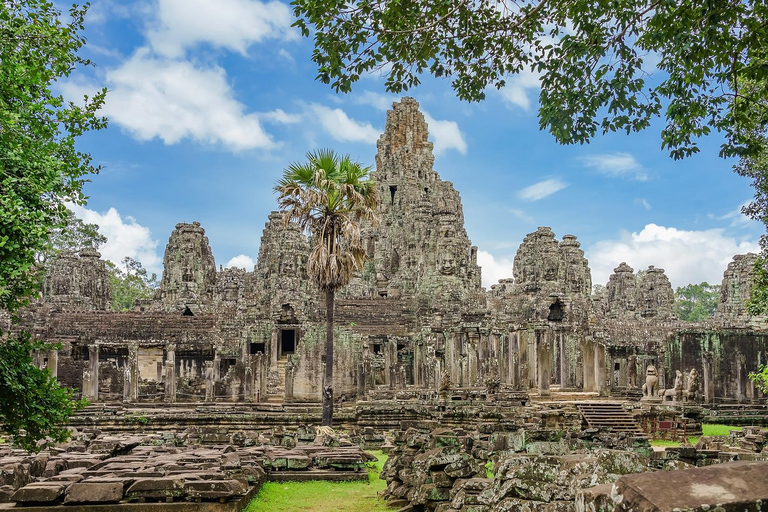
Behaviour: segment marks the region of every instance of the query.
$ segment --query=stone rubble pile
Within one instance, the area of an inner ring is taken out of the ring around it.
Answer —
[[[621,475],[646,471],[647,457],[638,452],[603,449],[584,450],[574,455],[571,450],[578,442],[535,440],[547,438],[544,432],[531,433],[522,429],[515,431],[493,431],[487,427],[483,431],[468,432],[461,429],[436,428],[430,432],[414,426],[396,433],[392,451],[381,475],[389,483],[383,494],[389,505],[399,507],[403,510],[424,510],[442,512],[468,512],[522,510],[571,510],[577,493],[581,488],[614,481]],[[495,478],[490,478],[487,470],[494,466],[495,460]]]
[[[594,504],[596,508],[583,510],[614,510],[612,502],[600,505],[616,482],[625,476],[661,470],[667,472],[739,460],[745,462],[768,460],[768,431],[755,427],[747,427],[728,436],[703,437],[697,446],[670,447],[660,451],[652,451],[647,443],[623,434],[587,429],[580,432],[562,433],[558,440],[556,431],[517,429],[498,430],[499,425],[485,424],[477,431],[440,427],[433,423],[409,424],[394,433],[393,444],[381,475],[388,484],[382,495],[390,505],[404,512],[421,510],[440,512],[574,511],[578,500]],[[598,486],[602,491],[593,492],[588,489]]]
[[[57,506],[63,504],[104,504],[128,502],[147,502],[214,501],[225,502],[242,499],[256,493],[271,472],[365,472],[365,463],[373,458],[346,440],[333,437],[312,436],[316,443],[299,445],[292,448],[265,444],[257,446],[237,447],[229,444],[208,446],[173,446],[175,438],[164,433],[136,436],[102,436],[93,432],[79,434],[67,444],[35,455],[8,447],[0,448],[0,502],[14,502],[19,505]]]

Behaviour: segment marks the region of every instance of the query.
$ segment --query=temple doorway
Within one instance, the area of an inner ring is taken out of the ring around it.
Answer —
[[[280,341],[279,346],[280,350],[277,358],[282,358],[290,354],[294,354],[296,349],[296,329],[280,329]]]

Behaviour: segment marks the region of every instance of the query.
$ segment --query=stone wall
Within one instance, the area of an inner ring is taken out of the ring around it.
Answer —
[[[671,386],[678,370],[688,373],[694,366],[706,382],[694,399],[757,400],[763,398],[744,379],[766,360],[765,323],[747,316],[742,304],[749,294],[755,255],[737,256],[725,272],[721,303],[716,318],[693,326],[674,317],[672,288],[663,270],[652,266],[636,274],[625,262],[618,265],[604,290],[593,295],[590,266],[575,236],[566,234],[559,241],[551,228],[541,227],[524,238],[514,260],[513,275],[484,291],[476,251],[465,230],[460,194],[437,174],[426,122],[415,101],[405,97],[388,112],[385,130],[378,142],[374,177],[381,195],[381,225],[362,227],[370,258],[363,269],[337,297],[336,397],[361,398],[378,390],[421,390],[437,392],[447,380],[454,388],[483,389],[492,384],[510,390],[549,394],[551,385],[566,390],[639,397],[647,365],[657,365],[660,388]],[[177,223],[165,250],[163,275],[154,299],[130,313],[109,312],[110,290],[105,266],[94,250],[62,254],[46,277],[43,300],[22,313],[24,326],[49,340],[63,343],[60,353],[39,355],[40,364],[53,366],[62,382],[97,400],[156,400],[179,401],[230,400],[319,401],[323,370],[325,301],[306,272],[310,244],[305,235],[278,212],[271,213],[265,225],[255,269],[217,269],[204,228],[198,223]]]

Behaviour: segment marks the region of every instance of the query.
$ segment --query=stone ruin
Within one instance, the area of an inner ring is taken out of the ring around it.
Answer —
[[[369,258],[364,268],[336,298],[335,423],[353,432],[356,445],[391,449],[385,472],[387,502],[412,510],[477,512],[487,510],[623,510],[611,500],[628,496],[650,469],[682,470],[726,461],[757,465],[732,470],[765,474],[766,432],[757,428],[723,439],[704,439],[700,445],[651,453],[646,438],[660,432],[680,438],[699,432],[704,419],[766,424],[765,396],[747,378],[768,355],[766,319],[750,317],[743,306],[750,293],[755,255],[737,255],[724,274],[721,300],[715,317],[699,323],[682,322],[674,315],[672,286],[662,269],[652,267],[638,272],[620,261],[605,287],[594,291],[588,262],[575,235],[556,236],[547,226],[525,236],[514,259],[513,275],[484,290],[476,250],[466,234],[460,194],[437,174],[426,123],[415,101],[407,97],[393,106],[378,145],[374,177],[381,193],[380,227],[362,227]],[[35,355],[38,366],[49,368],[61,384],[78,390],[93,403],[70,420],[83,435],[41,458],[6,450],[0,453],[0,500],[31,504],[83,503],[79,484],[93,484],[101,502],[217,500],[234,505],[252,493],[265,474],[273,476],[291,465],[306,475],[328,468],[331,453],[316,459],[308,426],[318,422],[325,349],[325,302],[306,274],[310,242],[297,228],[272,211],[265,226],[255,269],[218,268],[201,224],[178,223],[165,249],[163,278],[152,300],[137,301],[133,312],[111,312],[108,272],[94,249],[64,254],[50,266],[41,299],[22,312],[21,326],[62,348]],[[365,457],[341,453],[347,469],[358,471]],[[203,460],[202,466],[186,467],[191,457]],[[490,464],[497,478],[486,478]],[[159,484],[136,482],[160,478]]]
[[[380,227],[363,227],[369,261],[337,299],[336,395],[348,400],[365,398],[367,394],[410,390],[439,391],[442,374],[447,373],[454,388],[482,388],[490,374],[500,389],[548,396],[551,390],[597,393],[602,396],[640,397],[646,367],[657,368],[659,389],[673,389],[676,372],[698,371],[700,386],[692,400],[755,402],[764,398],[747,377],[768,354],[765,319],[750,318],[742,305],[749,296],[755,255],[737,255],[724,273],[721,302],[714,318],[694,325],[675,318],[671,285],[663,270],[652,266],[637,275],[626,263],[619,263],[605,288],[593,294],[590,267],[575,235],[564,235],[560,241],[547,226],[527,235],[515,255],[513,275],[486,290],[482,288],[476,250],[465,232],[461,199],[451,183],[442,180],[433,167],[434,159],[425,121],[415,101],[405,97],[388,112],[385,131],[379,140],[374,177],[382,197]],[[63,254],[53,264],[44,284],[42,300],[25,311],[23,326],[62,346],[59,352],[41,355],[38,361],[52,370],[62,384],[79,390],[92,401],[230,402],[319,402],[324,350],[324,302],[305,271],[310,246],[304,234],[273,211],[264,227],[257,265],[252,271],[218,268],[201,224],[178,223],[166,246],[162,279],[153,300],[138,302],[134,312],[110,312],[110,288],[104,263],[93,249]]]

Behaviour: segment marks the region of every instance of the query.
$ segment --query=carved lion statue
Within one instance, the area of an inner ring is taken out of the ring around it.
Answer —
[[[664,400],[668,399],[671,400],[676,400],[683,395],[683,375],[681,371],[677,369],[673,388],[663,390],[659,390],[658,394]]]
[[[698,372],[696,368],[692,368],[689,374],[688,379],[688,388],[683,391],[683,396],[685,400],[690,401],[696,401],[700,385],[699,376]]]
[[[646,373],[646,380],[642,387],[643,395],[646,397],[653,397],[656,395],[658,388],[658,374],[657,370],[655,366],[651,364],[647,366]]]

